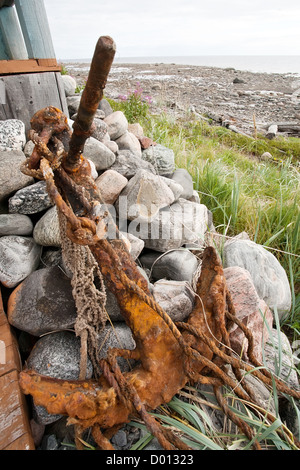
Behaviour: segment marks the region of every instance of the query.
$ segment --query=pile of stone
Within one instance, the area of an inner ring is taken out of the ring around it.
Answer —
[[[194,282],[201,269],[200,254],[206,244],[218,244],[220,238],[215,231],[211,213],[200,201],[198,194],[194,189],[191,175],[184,169],[176,168],[174,151],[147,138],[139,124],[130,125],[122,111],[114,112],[106,100],[102,100],[94,120],[95,131],[86,144],[84,154],[91,164],[92,173],[104,201],[117,224],[133,258],[149,283],[150,289],[155,299],[175,321],[184,321],[192,311],[195,299]],[[70,281],[62,260],[60,235],[57,213],[48,196],[45,184],[21,173],[20,165],[32,152],[34,144],[26,139],[24,124],[17,120],[0,121],[0,281],[6,297],[8,320],[17,333],[21,353],[28,367],[56,378],[77,379],[79,374],[80,344],[73,330],[77,315]],[[258,359],[267,361],[270,368],[274,370],[274,339],[279,335],[273,327],[275,312],[280,318],[291,309],[291,293],[286,273],[273,255],[242,234],[225,243],[223,249],[225,277],[238,315],[254,334],[256,355]],[[135,348],[135,344],[130,329],[126,326],[114,295],[108,291],[106,309],[113,323],[114,329],[109,322],[99,337],[99,346],[104,357],[109,347]],[[76,93],[69,76],[65,81],[71,128],[79,106],[80,96]],[[298,386],[297,376],[293,370],[292,351],[286,340],[286,351],[281,372],[292,386]],[[57,422],[62,417],[50,415],[41,407],[33,406],[33,424],[35,429]],[[232,344],[237,352],[245,356],[246,343],[238,327],[231,330]],[[89,362],[87,377],[93,377],[93,367]],[[122,366],[125,371],[129,364],[124,361]],[[265,389],[265,399],[270,394]],[[115,238],[109,229],[109,236]]]

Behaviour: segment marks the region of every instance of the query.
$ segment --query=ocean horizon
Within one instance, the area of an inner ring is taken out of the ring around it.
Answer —
[[[114,64],[153,64],[157,63],[185,65],[205,66],[210,67],[227,68],[231,67],[241,71],[247,71],[257,73],[269,73],[292,74],[300,75],[300,56],[266,55],[209,55],[205,56],[164,56],[142,57],[126,57],[116,56],[114,60]],[[86,58],[82,59],[61,59],[60,62],[65,63],[91,63],[91,58]]]

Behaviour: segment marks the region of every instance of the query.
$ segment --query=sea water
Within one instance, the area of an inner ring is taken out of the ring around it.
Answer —
[[[250,56],[235,55],[231,56],[223,55],[217,55],[213,56],[185,56],[163,57],[115,57],[115,63],[149,63],[147,64],[159,63],[185,65],[193,65],[224,68],[236,68],[234,69],[254,72],[277,73],[285,73],[300,74],[300,56]]]
[[[115,64],[151,64],[162,63],[167,64],[190,65],[225,68],[235,68],[233,69],[253,72],[291,74],[300,75],[300,56],[276,55],[235,55],[179,56],[173,56],[165,57],[161,56],[151,57],[124,57],[117,55],[114,60]],[[90,63],[91,59],[70,59],[61,61],[64,63],[72,62],[83,63]]]

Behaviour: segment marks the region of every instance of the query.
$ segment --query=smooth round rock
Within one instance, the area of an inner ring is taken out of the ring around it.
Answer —
[[[16,191],[29,185],[34,183],[34,178],[31,177],[24,174],[20,171],[20,165],[24,162],[26,157],[22,151],[17,151],[14,150],[10,151],[0,151],[0,201],[12,195]]]
[[[44,336],[39,339],[32,350],[27,360],[27,367],[43,375],[68,380],[75,380],[79,379],[80,367],[80,338],[76,337],[74,333],[66,331],[59,331]],[[87,373],[86,378],[91,378],[93,371],[92,362],[88,358],[87,367]]]
[[[44,246],[48,246],[61,247],[61,241],[59,225],[57,210],[55,206],[47,211],[36,224],[33,232],[33,236],[36,242],[40,245]]]
[[[77,83],[75,78],[69,75],[63,75],[61,76],[65,92],[66,96],[71,96],[75,94]]]
[[[173,150],[166,147],[160,144],[153,146],[152,144],[149,148],[142,151],[142,159],[152,164],[158,174],[162,176],[167,176],[173,174],[175,170],[175,156]]]
[[[114,204],[122,190],[124,189],[128,182],[127,178],[126,178],[117,172],[113,170],[109,169],[99,176],[95,181],[95,183],[99,189],[104,203],[109,204]]]
[[[33,233],[33,224],[31,220],[27,215],[17,214],[0,214],[0,236],[12,235],[29,236]]]
[[[89,137],[86,141],[84,149],[84,156],[93,162],[97,171],[105,170],[112,166],[116,159],[116,155],[103,143],[93,137]]]
[[[132,153],[140,158],[141,158],[142,154],[141,146],[139,141],[135,135],[127,131],[121,136],[115,140],[120,150],[128,150],[132,152]]]
[[[9,200],[9,213],[32,214],[36,214],[49,208],[54,205],[51,201],[46,188],[46,181],[40,181],[27,187],[21,189],[16,192]]]
[[[5,287],[12,288],[21,282],[38,267],[41,251],[41,247],[35,243],[32,237],[26,237],[10,235],[0,238],[0,281]]]
[[[107,125],[108,129],[108,133],[110,136],[111,140],[115,140],[117,139],[124,134],[128,129],[128,122],[126,117],[122,111],[115,111],[107,116],[104,120],[104,121]]]
[[[22,151],[25,145],[26,141],[25,128],[25,124],[21,120],[15,119],[7,119],[9,120],[0,121],[0,151],[11,150],[20,150]]]
[[[7,311],[8,319],[11,325],[34,336],[38,336],[50,332],[73,328],[77,316],[75,304],[72,294],[72,289],[70,280],[62,271],[58,266],[41,269],[31,273],[23,282],[17,286],[11,294],[8,301]]]
[[[129,349],[134,350],[136,345],[132,335],[131,329],[127,326],[125,322],[119,323],[114,323],[114,328],[108,323],[98,336],[98,345],[100,349],[100,357],[105,358],[107,354],[108,349],[113,348]],[[123,358],[118,358],[118,363],[120,367],[123,372],[130,370],[130,366],[127,360]],[[132,364],[132,361],[129,362]]]
[[[154,283],[153,294],[155,300],[166,312],[174,322],[186,320],[192,311],[194,304],[195,295],[188,282],[182,281],[172,281],[163,279]]]
[[[171,178],[173,181],[182,186],[183,190],[181,197],[186,199],[190,199],[193,195],[193,180],[190,174],[186,169],[182,168],[177,168],[179,169],[176,169]]]
[[[173,250],[161,256],[161,253],[153,251],[144,254],[139,257],[140,261],[144,267],[151,270],[151,279],[157,280],[161,279],[165,279],[177,281],[183,281],[192,282],[194,274],[198,267],[198,258],[192,253],[184,248],[180,250]]]
[[[224,245],[224,267],[239,266],[249,271],[258,294],[266,303],[273,312],[276,307],[280,318],[291,309],[291,291],[287,275],[284,269],[274,255],[263,247],[250,240],[232,239]]]
[[[37,341],[28,358],[27,363],[27,367],[34,370],[40,374],[59,379],[70,380],[78,380],[80,371],[80,339],[76,337],[74,333],[64,331],[60,331],[44,336]],[[56,414],[49,414],[45,408],[41,406],[36,406],[33,402],[33,411],[36,422],[45,425],[58,421],[63,416]],[[91,362],[88,358],[86,379],[91,378],[93,370]]]
[[[128,150],[120,150],[117,155],[114,164],[109,168],[116,171],[128,179],[134,177],[137,171],[141,169],[144,169],[154,174],[156,174],[154,167],[148,162],[138,157]]]

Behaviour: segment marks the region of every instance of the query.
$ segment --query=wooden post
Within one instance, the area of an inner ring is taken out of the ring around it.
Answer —
[[[19,19],[28,53],[29,58],[36,59],[48,59],[55,58],[55,54],[45,7],[43,0],[15,0],[15,3]]]
[[[19,24],[15,8],[6,6],[5,6],[0,9],[0,25],[1,35],[0,39],[3,41],[0,47],[0,52],[1,54],[0,59],[5,60],[9,59],[22,60],[27,60],[28,56],[24,42],[22,33]]]
[[[8,322],[6,313],[4,312],[2,298],[0,288],[0,391],[0,450],[35,450],[32,434],[29,421],[29,414],[25,398],[20,389],[18,381],[20,372],[22,367],[18,345],[16,338]]]

